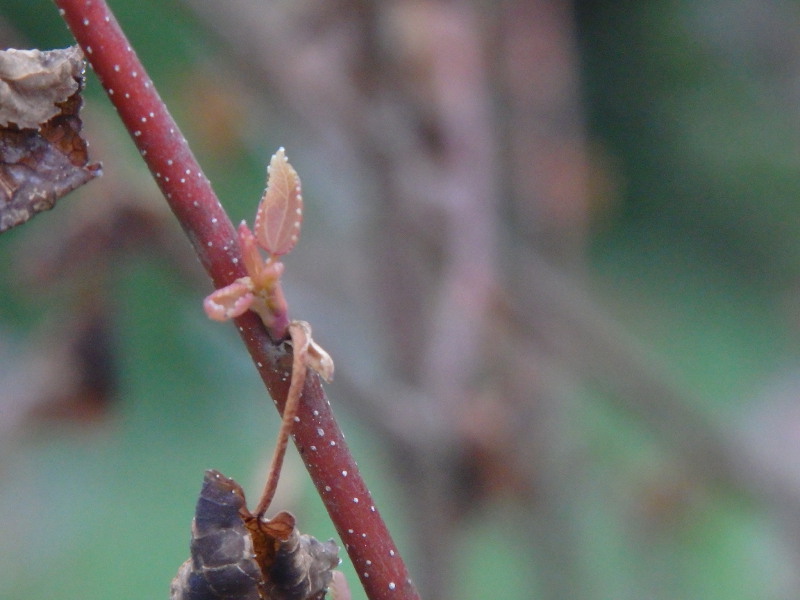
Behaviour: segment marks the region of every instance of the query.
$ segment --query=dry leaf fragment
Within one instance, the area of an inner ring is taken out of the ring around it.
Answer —
[[[59,198],[102,173],[100,164],[88,164],[87,144],[80,134],[82,125],[79,116],[84,67],[79,48],[70,48],[45,52],[10,50],[0,51],[0,164],[0,232],[25,222],[38,212],[51,209]]]
[[[329,586],[329,591],[331,596],[331,600],[351,600],[351,593],[346,579],[343,572],[337,570],[332,572],[332,580]]]
[[[337,545],[331,540],[323,543],[296,530],[294,517],[289,512],[281,512],[272,520],[259,520],[247,510],[243,491],[239,484],[216,471],[210,470],[206,472],[192,527],[191,558],[181,566],[171,585],[171,600],[315,600],[323,597],[332,579],[331,571],[339,562]]]
[[[284,148],[281,147],[272,157],[268,169],[267,187],[258,208],[254,228],[255,237],[260,246],[275,257],[286,254],[292,250],[299,238],[302,217],[303,201],[299,176],[286,157]]]
[[[309,323],[305,321],[295,320],[290,323],[289,330],[293,345],[293,352],[302,362],[306,366],[311,368],[319,374],[325,381],[329,383],[333,380],[334,370],[334,364],[330,355],[320,346],[313,340],[311,327]],[[305,378],[305,372],[301,376],[297,376],[303,382]]]
[[[171,585],[171,600],[258,600],[261,596],[260,589],[263,585],[263,576],[254,554],[252,538],[244,524],[241,513],[246,510],[244,495],[240,485],[216,471],[208,470],[206,474],[192,525],[191,556],[180,568]]]
[[[9,49],[0,52],[0,125],[6,127],[11,123],[21,129],[36,128],[61,112],[57,105],[71,96],[79,89],[84,67],[83,55],[78,45],[67,48],[49,51]]]
[[[273,519],[260,523],[263,529],[273,535],[275,552],[268,567],[266,582],[266,597],[272,600],[304,600],[318,597],[326,591],[332,579],[332,570],[339,562],[337,545],[331,540],[323,543],[306,534],[300,534],[295,527],[295,518],[289,513],[284,511],[276,515]]]

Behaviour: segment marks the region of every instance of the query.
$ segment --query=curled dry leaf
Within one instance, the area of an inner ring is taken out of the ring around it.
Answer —
[[[78,47],[43,52],[15,50],[0,51],[0,232],[25,222],[37,213],[52,208],[57,200],[101,173],[100,164],[89,164],[87,144],[80,134],[82,124],[79,117],[82,100],[84,62]]]
[[[259,588],[263,586],[263,577],[259,566],[255,559],[252,539],[243,521],[242,511],[246,511],[244,493],[236,482],[211,469],[206,474],[192,525],[191,556],[180,568],[171,585],[171,600],[257,600],[261,597]]]
[[[266,579],[266,598],[273,600],[305,600],[323,596],[332,580],[332,569],[339,564],[338,549],[332,541],[322,543],[310,536],[298,532],[295,526],[295,518],[289,512],[280,512],[270,521],[257,521],[258,526],[264,534],[268,547],[266,552],[268,567]]]
[[[254,228],[255,237],[260,246],[275,257],[289,253],[298,241],[302,219],[303,201],[299,176],[286,157],[284,149],[280,148],[272,157],[268,169],[267,187],[258,208]]]
[[[296,357],[299,357],[304,365],[311,368],[315,371],[327,382],[332,382],[334,373],[334,364],[330,355],[320,346],[313,340],[311,327],[309,323],[305,321],[295,320],[290,323],[289,330],[293,345],[293,351]]]
[[[7,128],[11,123],[19,128],[36,128],[61,112],[57,104],[65,101],[79,89],[84,67],[83,55],[77,45],[65,49],[48,51],[10,49],[0,52],[0,125]]]
[[[243,489],[233,480],[216,471],[208,470],[205,476],[192,527],[191,556],[180,568],[171,585],[171,600],[310,600],[323,598],[332,578],[332,570],[338,563],[338,548],[332,540],[323,543],[296,530],[294,516],[284,511],[271,520],[258,519],[247,510]]]

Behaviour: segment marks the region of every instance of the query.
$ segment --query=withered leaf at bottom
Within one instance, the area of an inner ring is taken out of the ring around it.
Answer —
[[[259,521],[247,509],[243,491],[239,484],[216,471],[210,470],[206,472],[192,527],[191,558],[182,565],[171,585],[171,600],[317,600],[323,598],[332,578],[331,570],[338,564],[338,548],[333,539],[323,543],[296,530],[294,516],[284,511],[270,521]]]
[[[171,585],[171,600],[258,600],[262,597],[263,575],[256,561],[251,537],[243,522],[241,511],[246,510],[244,494],[240,486],[234,481],[215,471],[207,471],[192,524],[192,533],[190,547],[192,557],[182,565]]]
[[[323,543],[306,534],[299,534],[295,526],[295,517],[287,512],[282,512],[267,522],[261,523],[262,529],[268,536],[271,531],[289,532],[287,536],[281,533],[273,537],[275,551],[271,561],[267,566],[266,589],[269,600],[304,600],[316,598],[327,589],[332,577],[331,570],[337,566],[339,562],[337,545],[331,540]]]

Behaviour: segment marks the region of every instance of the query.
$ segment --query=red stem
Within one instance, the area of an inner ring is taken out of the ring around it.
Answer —
[[[245,275],[235,230],[176,124],[168,112],[143,67],[104,0],[55,0],[65,21],[80,45],[173,211],[217,289]],[[317,375],[311,372],[306,379],[293,433],[295,443],[353,563],[370,600],[418,600],[419,596],[389,533],[374,504],[343,437]],[[280,413],[285,407],[291,369],[291,355],[282,344],[276,347],[257,315],[249,312],[236,320],[237,327]]]

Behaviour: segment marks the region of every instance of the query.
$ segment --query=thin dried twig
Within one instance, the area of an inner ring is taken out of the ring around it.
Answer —
[[[288,439],[292,431],[296,417],[302,391],[302,385],[305,380],[307,369],[305,357],[308,344],[307,338],[303,347],[298,342],[293,331],[293,360],[291,382],[287,395],[286,403],[282,417],[282,421],[269,471],[269,475],[261,498],[255,512],[257,518],[262,518],[269,507],[277,489],[281,468],[288,443]],[[290,330],[294,329],[290,325]]]

